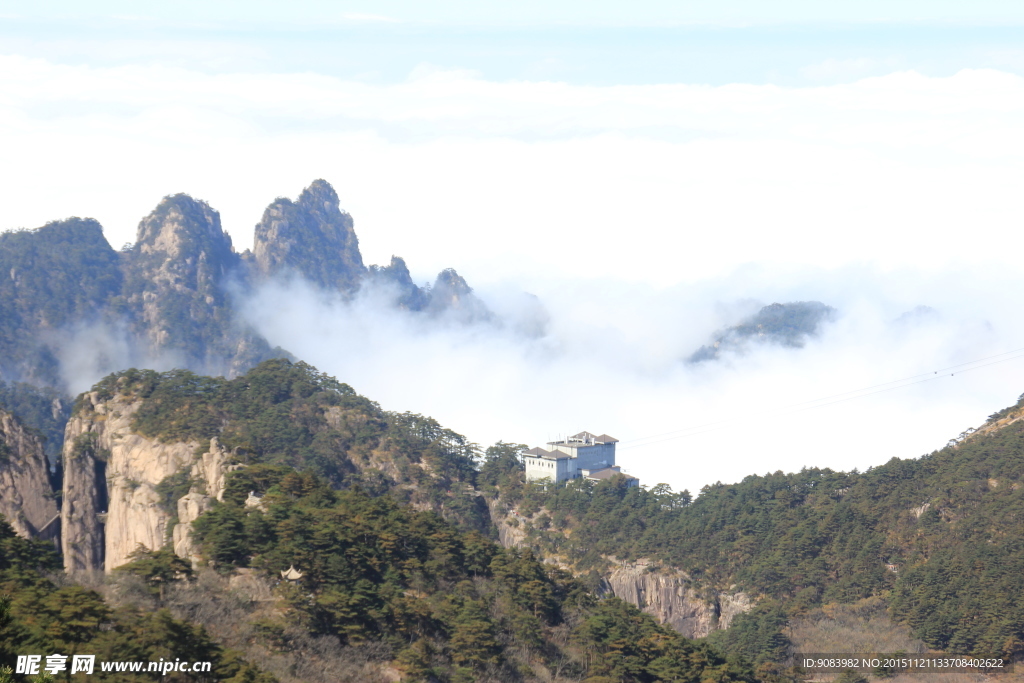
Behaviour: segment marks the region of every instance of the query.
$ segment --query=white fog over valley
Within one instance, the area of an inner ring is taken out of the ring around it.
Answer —
[[[0,229],[33,228],[71,215],[97,218],[114,248],[134,240],[137,223],[165,195],[184,191],[216,208],[238,251],[252,246],[253,226],[275,196],[294,197],[316,177],[330,181],[353,218],[365,264],[387,264],[393,254],[404,257],[417,284],[431,281],[442,268],[456,268],[495,316],[489,321],[417,315],[380,305],[390,293],[366,289],[350,302],[296,281],[267,285],[243,302],[244,315],[267,340],[354,387],[386,409],[427,414],[484,447],[500,439],[532,446],[583,429],[620,438],[618,463],[648,486],[663,482],[696,492],[705,484],[807,466],[862,469],[936,449],[1024,393],[1024,350],[1024,319],[1021,313],[1024,162],[1024,79],[1009,69],[967,68],[939,76],[874,63],[866,76],[854,64],[823,58],[807,65],[806,83],[682,83],[597,85],[545,78],[495,79],[460,66],[421,64],[395,83],[301,70],[207,68],[151,60],[99,65],[8,51],[0,57],[0,140],[11,163],[0,165],[5,210]],[[719,332],[773,303],[819,301],[837,310],[801,348],[756,342],[697,364],[685,360]],[[118,329],[93,327],[68,330],[62,369],[73,391],[81,391],[132,354]],[[920,375],[924,382],[846,393]],[[175,359],[131,359],[165,368]]]
[[[481,287],[480,295],[502,318],[502,324],[429,319],[380,307],[369,294],[349,304],[297,284],[268,287],[247,304],[247,316],[270,341],[346,381],[387,408],[426,412],[485,446],[499,439],[536,445],[582,429],[606,431],[621,440],[619,463],[649,484],[664,481],[696,491],[707,483],[736,481],[747,474],[812,466],[862,470],[896,457],[913,457],[940,447],[999,408],[1016,401],[1024,358],[1013,344],[1024,332],[1020,319],[1010,314],[1016,288],[1011,274],[985,282],[976,271],[928,276],[918,272],[884,273],[853,267],[831,271],[782,272],[755,268],[725,277],[663,289],[605,281],[537,281],[540,307],[507,287]],[[765,344],[696,365],[683,362],[717,329],[757,310],[743,295],[752,290],[764,294],[763,302],[804,300],[816,296],[839,309],[839,316],[801,349]],[[919,384],[876,387],[867,395],[846,393],[926,373]],[[931,375],[933,371],[990,357],[996,358]],[[924,300],[940,308],[914,312],[915,302]],[[523,333],[543,325],[543,335]]]

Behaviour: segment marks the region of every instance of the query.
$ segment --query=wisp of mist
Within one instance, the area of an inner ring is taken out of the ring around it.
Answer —
[[[610,280],[531,281],[532,296],[512,284],[487,286],[476,292],[496,315],[490,320],[466,320],[453,315],[432,317],[387,306],[390,292],[365,289],[352,301],[329,295],[298,281],[265,285],[243,303],[243,315],[272,343],[344,381],[388,410],[426,413],[484,447],[500,440],[534,446],[583,429],[619,438],[618,464],[649,486],[661,482],[696,492],[714,481],[735,482],[750,474],[814,467],[862,470],[896,457],[915,457],[945,445],[946,441],[1017,398],[1023,361],[1000,355],[994,364],[965,372],[937,371],[1023,347],[1024,325],[1015,314],[1015,274],[976,270],[937,273],[880,271],[867,267],[821,270],[749,266],[719,278],[662,289]],[[755,341],[709,362],[685,362],[718,329],[735,324],[767,303],[818,299],[838,310],[800,349]],[[915,384],[885,384],[913,376]]]

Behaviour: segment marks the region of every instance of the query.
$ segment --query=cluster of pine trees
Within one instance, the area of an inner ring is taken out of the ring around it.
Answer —
[[[103,680],[115,683],[131,683],[150,680],[203,683],[215,681],[226,683],[274,683],[274,679],[243,660],[237,652],[226,650],[213,641],[202,627],[173,618],[167,610],[147,611],[128,605],[113,607],[98,593],[75,584],[57,585],[48,575],[61,569],[60,558],[48,543],[26,540],[16,536],[8,523],[0,516],[0,680],[24,680],[22,675],[11,676],[17,654],[93,654],[100,661],[152,661],[177,659],[212,662],[212,672],[204,675],[170,673],[162,680],[159,674],[103,673]],[[90,680],[85,674],[76,674],[75,680]]]
[[[571,679],[630,681],[695,681],[713,673],[721,680],[754,680],[742,662],[730,662],[708,646],[693,644],[628,604],[614,599],[599,600],[566,572],[539,562],[530,551],[506,550],[474,530],[461,529],[430,512],[416,511],[386,495],[374,497],[358,487],[339,491],[311,473],[256,465],[234,475],[263,495],[259,506],[246,506],[240,495],[231,495],[195,523],[195,536],[220,571],[249,566],[277,579],[282,569],[297,567],[303,576],[277,588],[291,609],[287,617],[315,634],[333,635],[350,644],[376,640],[384,642],[409,680],[520,680],[536,663]]]

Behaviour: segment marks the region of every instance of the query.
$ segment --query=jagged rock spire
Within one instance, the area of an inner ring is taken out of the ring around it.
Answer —
[[[222,229],[219,213],[204,202],[183,194],[166,197],[139,225],[137,245],[125,256],[126,274],[124,300],[133,317],[135,331],[148,341],[149,351],[152,355],[173,353],[177,363],[204,372],[232,374],[253,364],[269,353],[269,346],[238,322],[227,291],[227,284],[240,263],[240,258],[233,250],[231,239]]]
[[[137,233],[137,248],[144,254],[160,255],[167,259],[173,259],[184,265],[187,261],[197,259],[204,254],[207,260],[229,265],[233,251],[231,239],[222,229],[219,213],[203,201],[197,200],[186,194],[178,194],[165,197],[151,213],[140,222]]]
[[[396,297],[394,302],[401,308],[413,311],[423,310],[429,302],[429,294],[414,283],[409,270],[404,259],[397,256],[392,256],[389,266],[369,266],[370,279],[389,287],[394,288]]]
[[[356,290],[367,271],[363,264],[351,215],[340,210],[338,195],[327,181],[318,179],[303,191],[295,202],[285,198],[279,198],[268,207],[255,230],[254,253],[257,266],[263,276],[298,275],[325,289],[352,292]]]

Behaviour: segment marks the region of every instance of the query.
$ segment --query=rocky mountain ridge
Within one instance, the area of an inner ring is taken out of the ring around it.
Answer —
[[[0,381],[26,381],[41,387],[64,388],[64,369],[83,365],[83,352],[99,374],[130,366],[187,368],[206,374],[236,376],[268,357],[287,356],[287,351],[272,348],[238,313],[239,299],[264,283],[301,278],[324,291],[352,298],[362,287],[387,285],[395,306],[414,312],[435,313],[451,309],[484,316],[489,315],[464,280],[449,268],[440,274],[433,288],[415,285],[403,260],[395,256],[387,267],[364,266],[352,217],[341,209],[336,191],[325,180],[316,180],[293,201],[281,197],[269,205],[255,231],[255,251],[238,254],[222,227],[219,213],[205,202],[184,194],[168,195],[139,224],[136,243],[117,252],[105,241],[100,224],[92,219],[69,218],[37,229],[0,233],[0,320]],[[82,350],[83,332],[90,348]]]
[[[698,363],[717,359],[726,351],[741,352],[752,344],[773,344],[786,347],[797,348],[803,347],[808,340],[818,335],[825,324],[835,319],[837,310],[819,301],[798,301],[783,303],[773,303],[760,309],[757,313],[742,320],[737,324],[718,331],[714,334],[711,342],[701,347],[687,358],[687,363]]]

